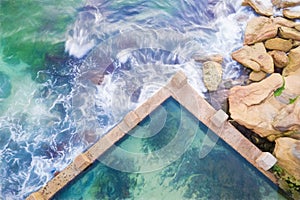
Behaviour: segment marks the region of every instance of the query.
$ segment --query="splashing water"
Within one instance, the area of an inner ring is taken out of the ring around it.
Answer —
[[[118,122],[126,113],[139,105],[165,84],[172,75],[180,69],[188,75],[190,84],[201,94],[207,91],[201,80],[201,64],[194,61],[193,56],[200,55],[220,54],[224,56],[223,71],[223,80],[238,79],[241,73],[241,67],[231,59],[230,53],[242,45],[242,34],[247,21],[254,15],[251,10],[240,6],[242,1],[224,0],[225,1],[209,0],[205,1],[187,0],[158,2],[154,1],[109,0],[66,1],[16,1],[2,0],[0,8],[1,27],[0,32],[0,142],[0,199],[22,199],[43,185],[52,178],[55,171],[60,171],[70,163],[75,156],[86,149]]]

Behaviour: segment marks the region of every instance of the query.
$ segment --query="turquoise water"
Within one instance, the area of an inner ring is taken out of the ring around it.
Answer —
[[[0,181],[0,199],[23,199],[42,186],[53,177],[55,172],[63,169],[72,161],[75,156],[84,151],[121,120],[124,115],[144,101],[167,82],[172,75],[181,68],[188,76],[190,84],[202,95],[207,95],[201,76],[201,64],[192,60],[195,55],[221,53],[224,57],[224,81],[230,81],[234,85],[243,82],[241,75],[242,67],[230,58],[230,53],[242,45],[242,33],[248,19],[254,15],[252,9],[240,7],[241,1],[228,0],[224,1],[168,0],[163,2],[136,0],[70,0],[66,1],[52,0],[0,0]]]
[[[252,200],[264,199],[268,200],[273,199],[286,199],[277,192],[277,188],[260,173],[220,139],[208,154],[202,158],[199,157],[200,151],[206,143],[203,142],[208,130],[206,126],[200,122],[185,109],[172,99],[169,99],[143,121],[111,149],[102,156],[91,167],[55,196],[53,199],[127,199],[243,199]],[[158,125],[159,121],[166,121],[162,127]],[[175,155],[178,158],[171,162],[171,158]],[[171,142],[175,140],[174,146]],[[167,146],[171,148],[164,148]]]

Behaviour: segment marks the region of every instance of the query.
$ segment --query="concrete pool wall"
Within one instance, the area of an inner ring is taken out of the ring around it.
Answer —
[[[236,151],[275,184],[278,185],[275,177],[271,172],[267,171],[268,167],[268,163],[271,159],[271,166],[276,160],[271,154],[263,152],[259,149],[246,138],[235,128],[227,121],[228,117],[225,112],[221,110],[217,111],[192,88],[187,81],[187,78],[183,72],[179,71],[172,78],[168,83],[145,102],[133,111],[130,111],[117,126],[112,129],[96,143],[85,152],[79,155],[62,171],[47,183],[46,185],[36,192],[32,193],[26,200],[49,199],[51,198],[71,181],[88,167],[111,147],[122,138],[140,122],[166,100],[170,97],[172,97],[217,135],[221,138]]]

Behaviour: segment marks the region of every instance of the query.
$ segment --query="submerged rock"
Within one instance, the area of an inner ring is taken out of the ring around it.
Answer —
[[[278,30],[278,25],[274,23],[272,19],[265,17],[260,16],[262,17],[257,17],[250,20],[247,25],[246,27],[244,40],[244,44],[248,45],[263,41],[268,39],[276,37]]]
[[[299,168],[300,164],[300,140],[293,139],[291,138],[284,137],[276,139],[276,143],[274,151],[274,155],[275,155],[278,161],[278,164],[282,167],[289,173],[294,176],[297,180],[300,180],[300,172]]]
[[[250,68],[255,71],[261,71],[261,70],[267,73],[273,73],[274,71],[274,65],[272,57],[268,54],[263,44],[264,43],[257,43],[251,46],[245,46],[238,50],[232,53],[232,58],[240,63],[246,67]]]
[[[222,68],[221,64],[213,61],[208,61],[204,63],[203,64],[203,80],[205,85],[209,91],[216,91],[219,85],[222,80]]]
[[[9,77],[5,74],[1,72],[0,73],[0,98],[8,98],[6,97],[10,96],[11,92],[11,88],[12,88]]]

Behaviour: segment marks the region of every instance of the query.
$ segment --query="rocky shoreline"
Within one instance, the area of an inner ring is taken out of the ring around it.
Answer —
[[[249,139],[260,148],[264,151],[269,151],[276,157],[277,163],[271,170],[278,178],[279,186],[285,191],[294,199],[300,199],[300,84],[300,23],[295,19],[300,19],[300,0],[245,0],[243,6],[251,6],[257,13],[261,15],[253,18],[248,22],[245,30],[243,47],[231,53],[232,58],[251,71],[249,74],[249,84],[241,86],[234,86],[227,91],[226,96],[228,96],[228,112],[234,125]],[[210,94],[217,93],[220,88],[222,73],[220,66],[222,59],[213,59],[220,56],[215,55],[210,59],[195,59],[196,61],[203,62],[203,80]]]

